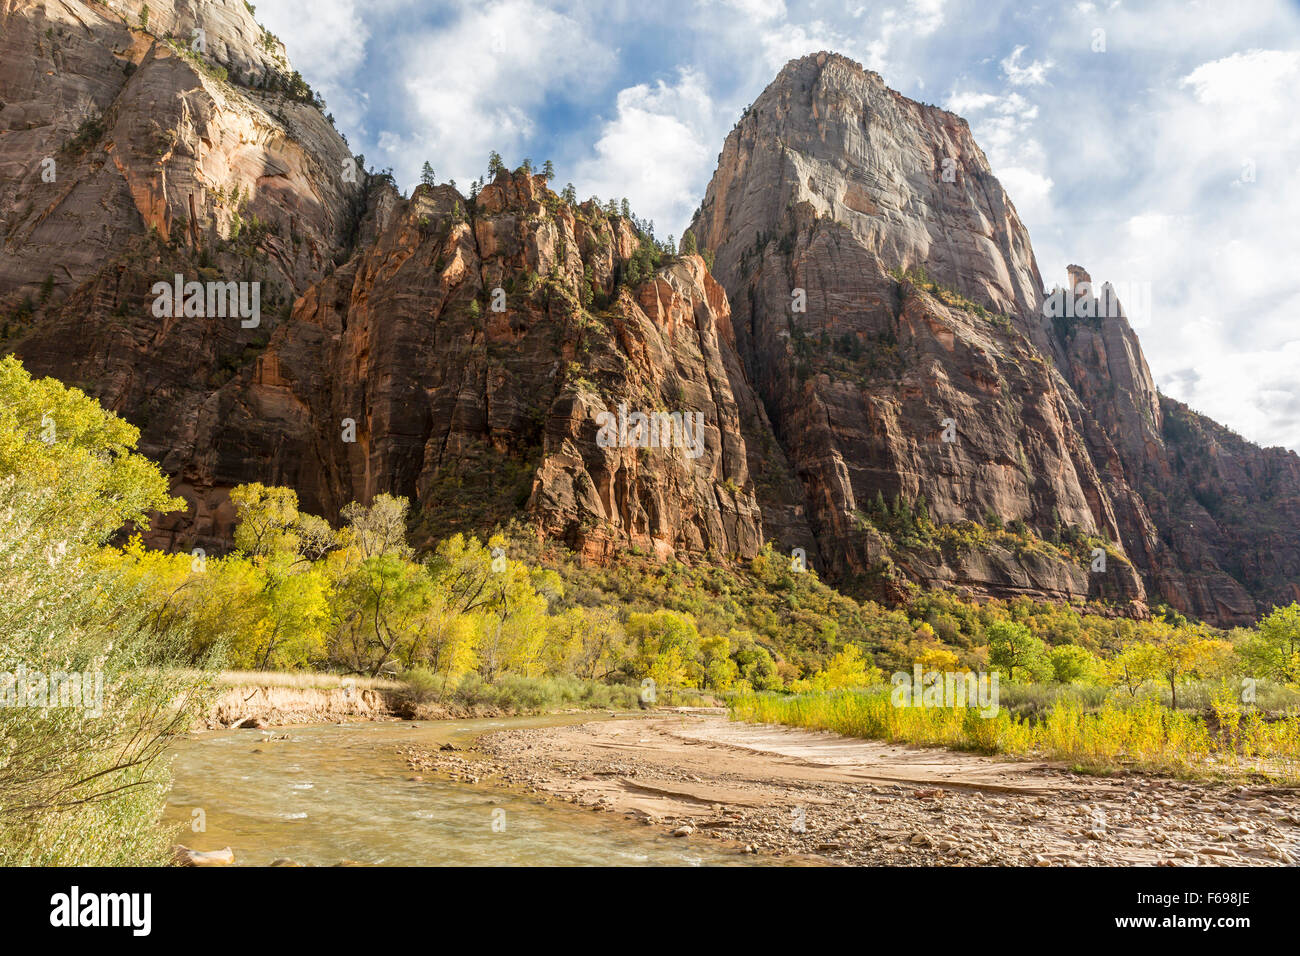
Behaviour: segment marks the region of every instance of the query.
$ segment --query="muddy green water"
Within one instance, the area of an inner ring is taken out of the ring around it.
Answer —
[[[288,740],[270,740],[271,733],[252,730],[212,731],[197,734],[175,745],[174,785],[167,811],[169,819],[186,825],[181,841],[199,851],[232,847],[239,865],[265,865],[282,856],[307,865],[330,865],[346,862],[394,866],[459,865],[742,865],[765,862],[702,839],[671,838],[657,828],[570,806],[543,805],[538,800],[491,787],[436,780],[415,781],[397,749],[404,744],[436,748],[446,741],[462,746],[484,731],[590,720],[587,716],[421,722],[312,725],[275,729]],[[202,811],[203,832],[193,832],[197,809]]]

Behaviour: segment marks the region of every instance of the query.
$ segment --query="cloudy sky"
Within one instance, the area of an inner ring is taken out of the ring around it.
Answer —
[[[554,161],[559,182],[573,181],[580,196],[625,197],[661,236],[680,234],[710,178],[725,134],[788,59],[822,49],[838,51],[877,71],[899,92],[963,114],[1029,228],[1045,281],[1050,287],[1073,261],[1120,289],[1160,388],[1255,441],[1300,448],[1300,123],[1300,4],[1279,0],[1128,0],[1031,4],[1025,0],[640,0],[258,0],[258,18],[285,41],[294,64],[323,96],[354,149],[373,167],[392,167],[400,183],[413,185],[425,160],[464,188],[485,170],[488,151],[498,149],[508,163]]]

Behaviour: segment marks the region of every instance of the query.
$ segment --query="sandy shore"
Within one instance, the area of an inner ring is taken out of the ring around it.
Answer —
[[[659,713],[650,716],[601,720],[565,727],[504,731],[481,737],[471,752],[407,752],[412,768],[523,789],[595,809],[627,815],[686,838],[734,841],[738,852],[809,855],[836,863],[887,865],[1291,865],[1300,860],[1300,792],[1289,789],[1197,784],[1146,776],[1092,777],[1044,763],[1010,761],[937,749],[922,749],[787,728],[729,722],[721,713]]]

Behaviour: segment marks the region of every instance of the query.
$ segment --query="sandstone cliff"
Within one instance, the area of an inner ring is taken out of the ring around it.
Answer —
[[[763,538],[741,418],[763,413],[740,373],[730,338],[726,298],[697,257],[684,257],[633,291],[616,281],[639,241],[629,223],[588,203],[575,208],[561,202],[539,176],[502,174],[471,202],[449,186],[420,187],[409,201],[396,200],[373,244],[305,294],[257,359],[212,396],[178,465],[190,495],[202,504],[196,532],[220,540],[231,533],[223,493],[239,481],[264,480],[294,486],[309,509],[332,515],[345,503],[384,491],[406,495],[418,504],[423,540],[455,530],[483,530],[518,513],[529,515],[540,530],[596,557],[634,546],[665,556],[681,551],[746,556],[756,552]],[[701,414],[697,447],[602,446],[597,440],[599,414],[631,411]],[[176,525],[180,540],[195,526],[191,515]]]
[[[241,0],[144,4],[11,0],[0,5],[0,347],[17,352],[33,370],[81,386],[143,429],[142,449],[161,463],[191,507],[154,525],[151,543],[178,548],[229,546],[234,517],[228,490],[250,480],[294,486],[307,510],[333,518],[346,502],[388,492],[410,497],[420,543],[459,530],[482,532],[514,518],[596,560],[614,560],[626,550],[699,559],[752,556],[767,542],[805,550],[813,567],[857,594],[897,598],[912,584],[990,595],[1105,602],[1140,615],[1149,597],[1221,623],[1246,619],[1266,602],[1292,595],[1300,578],[1297,457],[1255,447],[1156,394],[1137,340],[1122,315],[1066,326],[1043,318],[1043,286],[1024,227],[960,117],[904,99],[847,59],[821,54],[790,63],[729,135],[693,232],[716,260],[664,252],[627,217],[560,198],[542,176],[504,172],[469,195],[443,184],[402,196],[386,176],[369,175]],[[262,312],[257,322],[154,309],[156,282],[258,282]]]
[[[790,62],[730,133],[692,229],[699,244],[716,255],[716,274],[729,293],[740,354],[804,488],[823,559],[848,580],[892,558],[913,582],[962,584],[979,592],[1128,601],[1137,612],[1148,598],[1218,623],[1243,623],[1295,591],[1297,456],[1279,449],[1262,450],[1185,411],[1158,395],[1136,336],[1119,308],[1094,312],[1095,318],[1046,319],[1043,287],[1026,230],[961,117],[905,99],[858,65],[832,53]],[[961,561],[877,534],[871,522],[856,520],[864,501],[879,492],[925,502],[940,522],[1019,521],[1039,537],[1103,540],[1121,556],[1103,573],[1077,574],[1077,564],[985,548]],[[1072,266],[1069,292],[1084,293],[1087,273]]]
[[[1042,286],[1024,227],[960,117],[909,101],[849,60],[824,54],[792,62],[754,103],[729,136],[693,228],[697,241],[716,255],[715,272],[729,293],[740,353],[804,488],[821,559],[842,578],[880,578],[885,557],[920,584],[950,583],[993,594],[1142,602],[1144,588],[1122,553],[1114,509],[1069,410],[1073,396],[1044,354],[1047,337],[1037,318]],[[863,515],[865,504],[880,495],[924,502],[938,523],[1011,521],[1042,539],[1072,528],[1080,537],[1111,538],[1118,553],[1104,574],[1091,575],[1070,558],[1025,554],[992,545],[964,558],[884,541]]]
[[[1157,392],[1142,351],[1120,303],[1103,309],[1112,292],[1105,284],[1093,291],[1091,277],[1082,267],[1072,266],[1069,287],[1076,297],[1092,298],[1091,315],[1052,322],[1053,344],[1064,372],[1088,413],[1082,419],[1087,439],[1111,494],[1129,552],[1155,595],[1186,614],[1222,623],[1246,624],[1272,605],[1294,601],[1300,572],[1300,544],[1295,531],[1300,513],[1300,458],[1283,448],[1262,449]]]

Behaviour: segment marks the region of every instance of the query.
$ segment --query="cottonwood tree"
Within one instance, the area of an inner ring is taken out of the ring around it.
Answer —
[[[1257,634],[1245,641],[1241,652],[1243,663],[1261,676],[1289,684],[1300,684],[1300,602],[1284,607],[1276,607],[1258,623]]]
[[[1015,621],[999,620],[991,624],[988,629],[989,661],[993,666],[1006,669],[1008,680],[1015,681],[1018,669],[1025,680],[1040,681],[1051,678],[1051,667],[1045,644],[1041,639],[1035,637],[1025,625]]]
[[[329,617],[329,581],[317,560],[333,542],[323,519],[299,513],[297,495],[291,489],[254,484],[237,486],[229,495],[236,508],[238,522],[234,536],[236,548],[250,559],[244,566],[234,561],[224,571],[258,581],[255,621],[235,639],[232,649],[241,662],[262,669],[305,666],[325,657]]]

